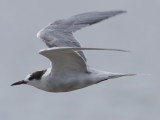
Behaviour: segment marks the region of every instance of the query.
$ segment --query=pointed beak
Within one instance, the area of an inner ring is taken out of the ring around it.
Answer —
[[[11,86],[17,85],[26,84],[29,82],[23,80],[21,81],[19,81],[15,83],[11,84]]]

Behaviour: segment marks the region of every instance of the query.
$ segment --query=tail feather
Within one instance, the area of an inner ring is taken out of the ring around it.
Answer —
[[[125,76],[133,76],[137,74],[114,74],[112,75],[111,75],[107,78],[110,79],[117,78]]]
[[[95,83],[97,83],[108,80],[108,79],[112,79],[121,77],[126,76],[133,76],[138,74],[118,74],[114,73],[116,74],[113,73],[112,74],[106,77],[102,77],[104,78],[102,79],[97,82]]]

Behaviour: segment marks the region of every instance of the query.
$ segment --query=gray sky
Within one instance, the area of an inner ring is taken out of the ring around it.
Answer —
[[[1,37],[0,52],[1,57],[0,72],[1,72],[0,97],[0,118],[7,120],[48,120],[52,119],[59,120],[98,120],[102,119],[115,120],[160,120],[160,78],[159,80],[160,57],[159,53],[160,49],[160,26],[160,17],[159,13],[160,9],[160,0],[78,0],[80,1],[72,0],[26,0],[28,1],[16,0],[12,1],[6,0],[1,0],[0,3],[0,30]],[[76,91],[65,93],[50,93],[42,91],[30,86],[25,85],[21,86],[11,87],[10,84],[22,79],[29,73],[49,67],[49,61],[45,58],[37,53],[40,49],[46,48],[42,41],[36,38],[37,31],[49,23],[55,20],[68,17],[80,13],[92,11],[103,11],[105,10],[127,10],[127,14],[120,15],[100,23],[77,32],[75,37],[86,47],[98,47],[115,48],[131,50],[132,54],[124,53],[120,53],[104,51],[92,51],[86,52],[86,56],[88,59],[88,64],[98,69],[112,72],[127,73],[139,73],[152,74],[149,76],[145,76],[141,75],[133,77],[125,77],[107,81]]]

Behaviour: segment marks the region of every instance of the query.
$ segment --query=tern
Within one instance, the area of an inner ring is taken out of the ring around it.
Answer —
[[[47,58],[51,61],[51,64],[49,68],[44,70],[37,71],[30,74],[23,80],[12,84],[11,86],[25,84],[30,85],[42,90],[50,92],[67,92],[83,88],[91,85],[96,84],[109,79],[118,78],[124,76],[132,76],[136,74],[125,74],[108,72],[97,70],[91,67],[87,64],[87,61],[85,56],[83,52],[83,50],[106,50],[126,52],[128,51],[117,49],[93,48],[85,48],[81,47],[80,43],[74,38],[73,33],[82,28],[85,27],[92,25],[119,14],[125,13],[125,11],[120,11],[120,10],[115,11],[92,12],[91,12],[75,15],[67,19],[64,19],[58,20],[48,25],[42,29],[37,33],[37,37],[42,39],[44,42],[49,48],[44,49],[39,51],[39,53]]]

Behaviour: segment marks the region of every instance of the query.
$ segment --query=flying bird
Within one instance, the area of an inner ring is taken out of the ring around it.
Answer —
[[[49,48],[44,49],[39,51],[39,53],[49,59],[51,63],[50,67],[47,69],[34,72],[28,75],[27,76],[24,80],[14,83],[10,86],[25,84],[30,85],[45,91],[52,92],[67,92],[83,88],[109,79],[118,78],[124,76],[132,76],[136,74],[128,74],[114,73],[97,70],[91,67],[87,64],[87,60],[83,52],[85,50],[106,50],[126,52],[128,51],[117,49],[93,48],[85,48],[81,47],[80,43],[74,38],[73,33],[80,29],[97,23],[109,18],[120,14],[125,13],[125,11],[105,11],[103,12],[92,12],[84,13],[72,16],[72,17],[65,19],[58,20],[48,25],[42,29],[37,33],[37,37],[42,39],[44,42]]]

